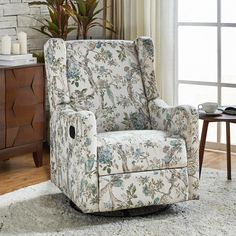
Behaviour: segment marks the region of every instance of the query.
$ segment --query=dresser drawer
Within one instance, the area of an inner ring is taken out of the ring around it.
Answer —
[[[17,68],[13,69],[5,70],[5,125],[6,132],[5,139],[5,144],[6,148],[27,144],[43,140],[44,136],[44,88],[43,71],[43,67],[26,67],[24,68]]]

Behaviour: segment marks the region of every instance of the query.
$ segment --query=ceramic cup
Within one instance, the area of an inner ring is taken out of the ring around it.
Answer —
[[[216,103],[211,102],[207,102],[207,103],[200,104],[198,105],[198,109],[201,110],[205,111],[207,113],[215,113],[218,107],[218,104]]]

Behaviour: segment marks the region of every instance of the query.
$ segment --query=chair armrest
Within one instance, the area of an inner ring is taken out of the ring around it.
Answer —
[[[64,104],[57,107],[52,114],[50,122],[50,136],[51,144],[50,148],[51,158],[51,180],[84,212],[91,212],[98,211],[98,187],[97,164],[97,141],[96,120],[94,114],[89,111],[76,111],[69,105]]]
[[[198,171],[199,161],[199,149],[198,118],[198,114],[197,110],[193,107],[189,106],[181,106],[171,107],[166,104],[163,100],[159,99],[154,99],[149,102],[149,108],[151,120],[152,128],[155,129],[166,131],[172,136],[178,136],[182,138],[186,141],[187,155],[187,164],[189,179],[189,199],[198,199],[199,197],[198,191],[199,183]]]

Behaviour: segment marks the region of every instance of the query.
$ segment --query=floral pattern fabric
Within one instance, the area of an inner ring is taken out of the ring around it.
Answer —
[[[98,212],[98,184],[97,161],[97,142],[96,121],[93,113],[89,111],[82,111],[76,112],[68,105],[59,105],[52,115],[50,123],[50,137],[51,141],[50,146],[50,155],[51,177],[52,182],[56,184],[83,212]],[[70,135],[70,127],[75,127],[75,136],[73,139]]]
[[[165,204],[198,198],[198,119],[196,110],[190,107],[168,107],[159,97],[155,82],[153,63],[153,45],[150,38],[138,38],[135,42],[127,41],[104,41],[100,40],[72,41],[65,42],[60,39],[50,39],[44,47],[50,109],[51,180],[84,212],[111,211],[121,209],[158,204]],[[134,132],[140,132],[138,137],[133,135]],[[128,157],[127,164],[122,157]],[[75,135],[70,136],[73,129]],[[121,152],[127,152],[124,156]]]
[[[95,114],[97,121],[97,128],[98,132],[136,129],[142,130],[151,128],[150,123],[147,101],[145,94],[135,43],[130,41],[102,41],[93,40],[89,41],[74,41],[66,43],[67,71],[68,86],[70,93],[71,104],[75,109],[90,110]]]
[[[134,130],[132,131],[121,131],[101,133],[98,134],[98,172],[100,176],[103,175],[125,173],[161,169],[185,167],[187,166],[186,144],[184,140],[179,138],[168,137],[166,132],[154,130]]]
[[[189,182],[189,199],[199,199],[199,189],[198,156],[199,147],[198,128],[198,113],[196,109],[190,106],[185,106],[169,107],[162,99],[156,99],[149,102],[149,109],[151,117],[152,127],[153,129],[166,131],[170,135],[175,136],[179,136],[184,139],[186,143],[187,153],[187,162]]]
[[[154,47],[153,42],[150,38],[146,37],[140,37],[136,39],[137,51],[139,63],[141,71],[142,79],[144,84],[145,94],[147,98],[148,101],[156,98],[159,97],[159,94],[155,77],[154,64]]]
[[[174,169],[160,170],[144,172],[140,172],[128,174],[117,174],[113,175],[103,176],[99,178],[99,211],[112,211],[117,210],[134,208],[152,205],[170,204],[173,203],[188,200],[188,179],[187,168],[181,168],[179,169]]]
[[[64,41],[61,39],[52,39],[47,41],[44,48],[45,60],[45,64],[47,79],[47,85],[48,97],[50,108],[51,114],[54,109],[56,109],[56,105],[70,103],[70,98],[66,72],[66,49]]]

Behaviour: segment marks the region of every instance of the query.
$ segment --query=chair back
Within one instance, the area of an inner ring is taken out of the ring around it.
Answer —
[[[45,57],[47,74],[49,82],[49,94],[52,89],[50,99],[55,99],[53,95],[57,89],[56,101],[49,101],[52,106],[62,103],[69,103],[76,110],[90,110],[95,114],[97,121],[97,126],[98,132],[121,130],[146,129],[151,129],[148,107],[148,101],[157,97],[158,93],[156,87],[153,66],[153,46],[152,41],[148,38],[139,38],[135,41],[113,40],[89,40],[65,41],[58,39],[50,39],[45,48]],[[61,72],[61,78],[52,75],[51,71],[53,67]],[[62,80],[57,86],[58,81],[53,81],[56,79]]]

